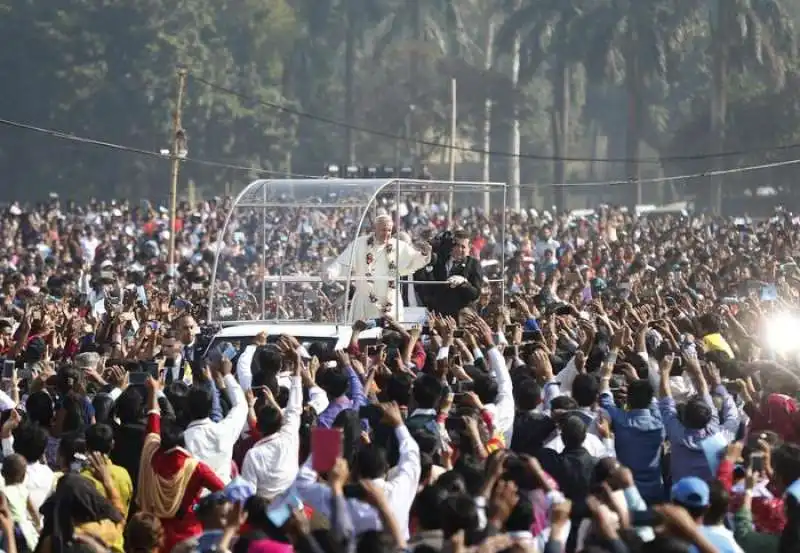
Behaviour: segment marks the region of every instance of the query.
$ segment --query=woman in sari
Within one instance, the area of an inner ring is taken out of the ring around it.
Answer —
[[[104,498],[89,480],[77,474],[72,473],[64,475],[59,481],[55,491],[40,508],[45,522],[35,553],[63,553],[77,540],[88,537],[101,541],[115,553],[122,553],[122,538],[125,522],[120,512],[122,503],[115,489],[107,467],[90,458],[90,464],[97,478],[103,482],[111,500]]]
[[[137,502],[141,511],[153,514],[161,520],[165,536],[162,552],[170,552],[177,543],[202,533],[202,526],[194,514],[194,505],[198,502],[203,488],[214,492],[222,489],[224,485],[211,468],[191,455],[184,447],[183,430],[173,421],[161,420],[157,394],[160,383],[152,378],[147,381],[149,411],[138,479]]]

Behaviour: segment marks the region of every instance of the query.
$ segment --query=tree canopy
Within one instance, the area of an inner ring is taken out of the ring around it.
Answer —
[[[6,46],[0,52],[0,118],[153,152],[169,147],[179,66],[188,69],[182,122],[188,137],[190,158],[214,163],[185,163],[180,188],[190,179],[206,197],[239,189],[258,174],[320,174],[325,163],[402,164],[427,165],[437,177],[447,178],[448,149],[436,145],[450,143],[450,80],[458,82],[457,176],[477,180],[486,162],[492,180],[507,180],[512,174],[508,160],[515,148],[515,120],[519,122],[520,181],[533,184],[654,177],[786,159],[794,152],[784,147],[799,139],[800,104],[795,26],[800,10],[788,0],[329,0],[242,0],[233,4],[204,0],[143,0],[139,2],[68,0],[0,0],[0,32]],[[170,174],[165,159],[66,140],[14,127],[0,126],[0,175],[3,199],[39,199],[53,190],[72,197],[144,197],[166,203]],[[714,192],[690,181],[678,185],[637,187],[642,201],[656,201],[676,193],[714,203]],[[546,187],[523,194],[523,202],[550,201],[577,207],[589,197],[552,195]],[[759,173],[724,181],[726,195],[761,184]],[[591,200],[630,201],[628,190],[600,189]],[[789,186],[792,172],[776,171],[763,178],[775,186]],[[721,159],[711,154],[738,151]],[[484,143],[494,154],[483,157]]]

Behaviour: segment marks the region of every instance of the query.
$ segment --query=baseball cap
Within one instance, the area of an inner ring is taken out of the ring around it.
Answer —
[[[238,476],[227,484],[223,490],[224,497],[227,501],[239,503],[243,503],[256,493],[256,489],[255,485],[239,476]]]
[[[708,507],[710,503],[710,490],[708,484],[703,480],[697,477],[685,477],[678,481],[671,489],[671,500],[683,506],[693,508],[701,508]]]

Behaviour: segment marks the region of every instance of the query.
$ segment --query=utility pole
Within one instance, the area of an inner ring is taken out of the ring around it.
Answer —
[[[180,68],[177,73],[178,79],[178,85],[176,105],[173,115],[173,141],[170,156],[172,161],[171,174],[170,207],[170,225],[168,270],[173,276],[176,270],[175,263],[176,208],[177,200],[177,187],[180,163],[187,155],[186,137],[182,127],[182,105],[187,73],[186,68]]]
[[[448,208],[448,224],[451,224],[454,210],[454,186],[456,167],[456,162],[455,158],[456,154],[457,114],[457,81],[454,77],[451,81],[451,123],[450,138],[449,177],[450,183],[449,187]]]
[[[491,146],[492,114],[493,99],[490,92],[487,92],[484,108],[483,135],[482,174],[482,179],[488,188],[484,191],[483,203],[484,213],[489,215],[491,207],[491,193],[487,183],[491,180],[491,156],[490,152]],[[485,52],[484,68],[487,75],[492,70],[494,59],[494,49],[496,21],[490,16],[488,20],[487,38]]]

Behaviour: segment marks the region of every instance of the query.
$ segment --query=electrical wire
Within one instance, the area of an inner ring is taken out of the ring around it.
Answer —
[[[75,135],[61,131],[39,127],[11,120],[0,118],[0,125],[42,134],[72,142],[153,157],[163,160],[172,160],[171,156],[165,156],[158,152]],[[638,183],[647,184],[704,178],[756,171],[773,168],[796,165],[800,164],[800,159],[793,159],[784,161],[719,170],[715,170],[672,176],[641,179]],[[248,166],[231,164],[224,162],[191,158],[186,157],[182,161],[206,166],[286,177],[294,177],[304,179],[325,179],[319,175],[310,175],[272,171]],[[520,188],[579,187],[615,186],[629,184],[636,184],[637,180],[625,179],[587,182],[536,184],[521,184]],[[331,183],[336,183],[334,178]]]
[[[537,185],[533,184],[527,184],[521,185],[521,187],[530,188],[542,187],[546,188],[551,187],[582,187],[605,186],[613,186],[629,184],[650,184],[719,176],[740,173],[746,173],[761,170],[800,164],[800,159],[793,159],[784,161],[719,170],[712,170],[701,172],[681,175],[662,177],[656,177],[636,180],[634,179],[568,183],[553,183]]]
[[[508,152],[487,150],[475,147],[461,146],[409,137],[349,123],[324,116],[307,112],[276,103],[258,99],[227,87],[214,83],[190,72],[187,76],[200,83],[219,92],[234,96],[242,100],[304,118],[355,131],[396,141],[400,141],[449,150],[506,158],[516,158],[543,161],[590,162],[603,163],[623,163],[636,162],[641,164],[658,165],[667,161],[696,161],[708,159],[718,159],[752,154],[785,151],[800,148],[800,143],[745,150],[728,151],[717,153],[674,155],[652,158],[607,158],[539,155],[535,154],[516,154]]]
[[[57,130],[40,127],[8,119],[0,118],[0,125],[47,135],[51,137],[87,145],[95,146],[116,151],[126,152],[166,160],[172,160],[171,155],[163,155],[159,152],[114,143],[76,135]],[[249,172],[269,176],[290,177],[316,179],[323,178],[318,175],[308,175],[269,170],[261,168],[234,164],[225,162],[186,157],[180,161],[198,165]]]

